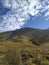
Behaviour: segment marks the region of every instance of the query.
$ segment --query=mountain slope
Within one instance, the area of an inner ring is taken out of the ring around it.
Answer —
[[[18,36],[25,36],[29,37],[30,40],[39,42],[40,43],[49,41],[49,29],[47,30],[43,30],[31,28],[23,28],[21,29],[20,29],[13,31],[10,32],[0,33],[0,42],[2,40],[11,39]]]
[[[38,29],[30,28],[25,28],[15,31],[13,31],[12,36],[14,37],[18,35],[19,36],[28,36],[32,41],[36,41],[40,43],[49,41],[49,29],[45,30]]]
[[[1,33],[0,34],[0,65],[49,65],[49,30],[44,30],[29,28],[24,28],[17,30],[9,32]],[[43,43],[44,41],[44,44],[38,45],[40,44],[37,44],[42,42]]]

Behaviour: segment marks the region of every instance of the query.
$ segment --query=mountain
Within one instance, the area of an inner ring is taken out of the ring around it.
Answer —
[[[30,28],[24,28],[20,29],[13,31],[8,32],[0,33],[0,42],[2,40],[6,40],[11,39],[18,36],[25,36],[29,37],[30,40],[39,42],[40,43],[49,41],[49,29],[45,30],[38,29]]]
[[[49,29],[45,30],[36,29],[32,28],[24,28],[17,30],[8,32],[0,33],[0,65],[49,65]],[[39,44],[42,43],[44,44]]]

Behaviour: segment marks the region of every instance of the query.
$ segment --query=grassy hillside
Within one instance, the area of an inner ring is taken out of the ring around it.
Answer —
[[[0,33],[0,65],[49,65],[49,30],[43,30],[28,28],[25,28],[21,29],[14,31],[2,33]]]
[[[30,28],[24,28],[17,30],[9,32],[1,33],[0,34],[0,42],[2,40],[13,39],[19,36],[27,36],[28,37],[30,41],[34,42],[34,41],[39,43],[48,42],[49,40],[49,29],[47,30],[43,30]]]
[[[11,37],[12,32],[3,32],[5,33],[0,33],[0,41],[6,40],[9,39],[10,35]]]
[[[46,43],[44,44],[42,44],[39,46],[36,45],[31,43],[31,42],[28,41],[28,39],[24,40],[25,39],[21,40],[19,38],[19,41],[15,41],[15,40],[12,41],[8,40],[0,42],[0,65],[49,65],[49,45],[48,41],[46,45]]]

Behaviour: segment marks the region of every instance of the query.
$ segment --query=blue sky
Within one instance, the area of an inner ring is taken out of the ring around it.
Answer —
[[[41,29],[48,29],[49,27],[49,19],[47,20],[45,20],[47,19],[42,16],[40,16],[36,17],[36,18],[31,16],[30,20],[28,20],[27,24],[24,25],[24,27],[28,27]]]
[[[9,31],[19,29],[25,27],[29,27],[41,29],[48,29],[49,27],[49,0],[31,0],[33,1],[29,0],[0,0],[0,32]]]

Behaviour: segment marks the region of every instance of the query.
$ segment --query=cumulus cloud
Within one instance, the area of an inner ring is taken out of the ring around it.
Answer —
[[[2,16],[2,20],[0,20],[1,22],[0,22],[0,31],[2,32],[2,31],[10,31],[10,30],[15,30],[21,28],[26,23],[26,20],[28,20],[30,18],[30,14],[31,16],[37,16],[37,15],[40,16],[42,12],[45,12],[44,17],[46,17],[49,16],[49,0],[42,0],[40,1],[40,0],[2,0],[2,3],[5,8],[9,8],[11,10],[7,12],[5,15]],[[46,11],[46,12],[45,11]]]

